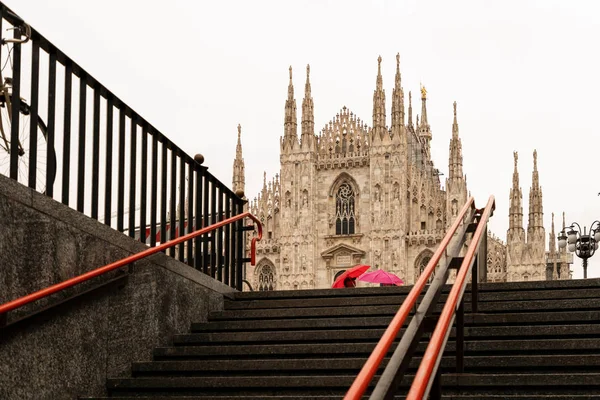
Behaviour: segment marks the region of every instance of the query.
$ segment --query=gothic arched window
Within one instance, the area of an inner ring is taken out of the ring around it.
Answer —
[[[424,271],[426,267],[431,259],[431,258],[432,257],[426,256],[421,259],[419,267],[419,275],[421,275]]]
[[[270,265],[263,265],[260,271],[258,279],[258,291],[269,291],[275,289],[275,284],[274,280],[275,276],[273,267]]]
[[[430,261],[433,254],[429,251],[425,250],[419,257],[418,256],[415,265],[415,267],[418,272],[418,276],[421,276]],[[428,280],[428,284],[432,282],[435,276],[435,269]]]
[[[340,235],[355,234],[355,196],[352,187],[347,183],[343,183],[339,188],[336,195],[336,235]]]

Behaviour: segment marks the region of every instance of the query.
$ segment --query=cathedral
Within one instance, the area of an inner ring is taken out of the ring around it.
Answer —
[[[280,141],[280,173],[269,179],[264,175],[263,189],[247,208],[263,222],[264,237],[257,245],[257,266],[247,270],[246,278],[255,290],[275,290],[329,288],[338,273],[357,264],[365,264],[397,274],[407,284],[414,284],[468,196],[457,116],[457,103],[453,105],[454,116],[449,146],[448,176],[442,186],[439,172],[431,158],[430,146],[432,131],[427,119],[427,90],[422,86],[420,91],[421,111],[413,121],[412,93],[408,92],[408,106],[402,85],[399,54],[397,55],[394,86],[392,90],[390,125],[386,123],[386,98],[379,56],[373,103],[372,126],[344,106],[320,131],[315,134],[314,105],[311,93],[310,69],[307,65],[299,133],[291,66],[284,118],[284,131]],[[569,254],[556,249],[553,222],[549,250],[545,250],[542,198],[537,169],[537,155],[534,151],[534,169],[529,201],[529,222],[526,236],[522,223],[522,197],[517,169],[517,153],[510,197],[510,223],[506,243],[492,235],[488,235],[488,281],[506,281],[570,279]],[[245,167],[242,155],[241,128],[238,124],[238,140],[233,168],[233,191],[245,191]]]

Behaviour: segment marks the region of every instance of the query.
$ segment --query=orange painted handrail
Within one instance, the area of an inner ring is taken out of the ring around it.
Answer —
[[[164,250],[168,248],[212,231],[224,226],[245,218],[250,218],[257,226],[257,236],[252,238],[251,245],[251,265],[255,265],[256,241],[262,239],[262,225],[259,220],[255,216],[248,212],[244,212],[209,226],[159,245],[140,252],[94,270],[70,279],[1,305],[0,306],[0,315],[55,293],[129,264]]]
[[[438,263],[450,242],[455,232],[463,221],[465,216],[470,208],[474,207],[474,198],[470,197],[459,213],[454,222],[449,229],[421,275],[409,293],[371,354],[346,394],[343,400],[359,400],[363,395],[398,333],[416,302],[423,289]]]
[[[430,340],[406,399],[409,400],[421,400],[428,386],[433,371],[437,364],[437,360],[441,351],[459,300],[464,291],[467,274],[471,269],[475,252],[479,247],[482,235],[493,210],[495,206],[495,201],[494,196],[490,196],[487,204],[482,214],[478,225],[459,270],[456,279],[448,296],[446,302]]]

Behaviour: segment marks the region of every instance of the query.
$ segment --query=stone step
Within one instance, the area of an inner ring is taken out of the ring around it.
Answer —
[[[309,344],[250,344],[242,346],[238,345],[187,346],[165,347],[159,347],[154,349],[154,358],[157,360],[176,359],[227,359],[293,357],[306,358],[329,357],[339,356],[340,357],[350,357],[357,356],[367,358],[375,346],[376,342],[374,341],[370,343],[324,344],[315,343]]]
[[[383,335],[386,329],[354,329],[290,330],[275,331],[273,330],[242,332],[213,332],[175,335],[173,339],[173,345],[211,345],[217,343],[278,343],[333,342],[377,340]],[[465,335],[468,340],[478,340],[482,338],[496,338],[503,337],[507,338],[540,337],[600,337],[600,324],[595,325],[556,325],[548,326],[544,325],[522,326],[516,327],[512,326],[476,327],[465,327]],[[399,337],[404,332],[400,330]]]
[[[256,291],[248,292],[236,292],[232,293],[234,301],[261,300],[294,299],[329,298],[337,297],[338,298],[349,298],[363,296],[376,296],[405,295],[409,293],[413,286],[400,286],[380,287],[361,287],[338,289],[333,289],[329,288],[323,289],[295,290]],[[447,293],[450,291],[450,286],[446,285],[442,290]]]
[[[543,400],[547,399],[552,400],[597,400],[599,395],[590,394],[586,395],[568,394],[554,394],[532,395],[495,395],[485,394],[481,394],[473,395],[453,395],[455,394],[442,395],[442,399],[447,400],[477,400],[481,399],[500,400]]]
[[[192,333],[227,331],[225,332],[244,331],[281,330],[318,329],[367,328],[386,328],[393,317],[393,313],[386,316],[366,316],[362,315],[346,316],[333,319],[321,318],[305,318],[261,320],[255,323],[247,320],[229,320],[193,323],[191,329]],[[543,324],[547,325],[556,324],[600,323],[600,310],[588,310],[586,311],[542,312],[522,313],[500,313],[488,314],[480,313],[472,314],[468,312],[465,316],[465,325],[483,325],[487,326],[496,325],[513,326],[525,323],[532,324]]]
[[[145,395],[208,395],[245,394],[257,396],[270,395],[337,395],[341,397],[347,390],[355,379],[353,375],[308,376],[264,376],[223,377],[155,377],[121,378],[108,379],[107,388],[110,395],[125,395],[134,392],[136,396]],[[410,377],[406,377],[404,385],[406,386]]]
[[[269,396],[271,395],[253,396],[213,396],[209,395],[179,396],[163,396],[107,397],[78,397],[82,400],[192,400],[196,399],[205,400],[340,400],[341,396],[313,395]],[[553,400],[597,400],[599,395],[562,395],[558,394],[546,395],[491,395],[480,394],[476,395],[442,395],[442,399],[447,400],[476,400],[480,399],[501,400],[542,400],[546,399]],[[405,395],[397,395],[396,399],[404,399]]]
[[[251,300],[246,301],[238,300],[233,301],[229,300],[224,303],[224,310],[245,310],[293,308],[332,307],[339,307],[362,306],[368,305],[372,306],[377,305],[395,305],[399,307],[406,297],[406,294],[390,294],[390,295],[342,297],[341,296],[333,297],[325,297],[301,299],[283,299]]]
[[[209,322],[213,321],[236,320],[259,320],[272,319],[293,318],[291,319],[312,317],[317,318],[331,318],[357,316],[393,316],[397,311],[400,305],[377,305],[375,306],[337,307],[288,308],[286,309],[274,309],[264,310],[260,309],[254,310],[229,310],[213,312],[209,314]]]
[[[192,396],[164,395],[137,396],[133,397],[126,396],[106,397],[79,397],[80,400],[340,400],[344,394],[335,395],[300,395],[260,395],[256,396],[252,395],[203,395],[199,393]],[[404,399],[406,395],[398,395],[393,398],[396,399]]]
[[[490,314],[480,313],[470,314],[472,313],[465,314],[465,324],[470,325],[483,325],[487,326],[494,325],[512,325],[517,326],[525,323],[530,324],[557,324],[600,323],[600,310],[588,310],[582,311],[572,310],[570,311],[536,312],[512,313],[498,313]]]
[[[139,396],[131,397],[127,396],[95,397],[79,397],[80,400],[340,400],[341,396],[313,395],[308,395],[274,396],[266,395],[254,396],[250,395],[246,396],[238,396],[234,395],[218,396],[197,394],[192,396],[179,396],[175,395],[167,396],[158,395],[154,396]],[[400,396],[396,397],[401,400],[404,396]]]
[[[339,307],[310,307],[302,308],[296,307],[268,309],[228,310],[209,313],[209,321],[231,320],[238,319],[270,319],[293,318],[319,317],[323,318],[359,315],[366,316],[377,316],[394,315],[397,311],[400,305],[363,305],[361,306]],[[478,306],[478,313],[510,313],[540,311],[563,311],[567,310],[578,311],[600,309],[600,297],[590,299],[562,299],[550,301],[541,300],[517,301],[481,302]],[[465,312],[471,312],[471,303],[465,303]],[[438,313],[443,308],[443,304],[438,304],[435,309]]]
[[[405,300],[407,292],[392,292],[390,293],[355,296],[331,296],[313,297],[300,299],[296,298],[284,299],[253,299],[245,300],[237,299],[233,301],[225,300],[225,310],[259,309],[294,308],[325,307],[341,307],[367,305],[400,304]],[[480,293],[478,300],[482,302],[494,302],[571,299],[586,299],[595,298],[600,299],[600,288],[587,288],[578,290],[542,290],[501,292],[497,291]],[[467,303],[472,299],[470,293],[466,293],[464,298]],[[442,303],[447,297],[444,293],[441,298]]]
[[[286,330],[309,329],[329,329],[358,328],[362,327],[367,328],[386,328],[389,324],[393,316],[387,316],[373,317],[369,316],[343,317],[334,319],[316,318],[261,320],[260,323],[244,320],[218,321],[198,323],[193,323],[191,329],[192,333],[207,332],[263,331],[270,330]]]
[[[600,373],[594,372],[578,373],[533,373],[521,372],[514,374],[486,374],[470,373],[456,374],[448,373],[442,375],[442,382],[444,393],[449,394],[459,390],[459,394],[501,394],[506,395],[511,394],[515,395],[532,394],[540,395],[549,394],[581,394],[586,395],[600,393]]]
[[[345,329],[341,330],[326,330],[270,331],[248,332],[237,332],[199,333],[176,335],[173,338],[173,345],[203,345],[210,346],[216,343],[231,344],[262,343],[299,343],[318,342],[325,343],[330,342],[341,343],[347,341],[369,341],[378,340],[383,334],[386,329]]]
[[[160,347],[155,349],[154,356],[156,360],[173,359],[226,359],[234,357],[244,358],[283,357],[313,358],[318,357],[368,357],[377,343],[377,339],[369,342],[282,344],[247,344],[242,346],[237,343],[229,345],[222,344],[207,346],[186,346]],[[600,341],[596,338],[568,338],[562,339],[497,340],[488,340],[466,341],[464,345],[467,355],[481,355],[485,354],[494,355],[502,354],[506,355],[537,354],[600,354]],[[456,350],[454,341],[449,341],[446,346],[446,351],[449,355]],[[417,352],[424,352],[427,343],[420,343],[417,348]],[[395,348],[397,341],[391,347],[391,351]]]
[[[297,375],[291,376],[264,376],[213,377],[148,377],[109,379],[107,385],[110,394],[121,395],[134,391],[136,395],[159,394],[181,395],[204,394],[237,394],[241,391],[255,395],[307,394],[318,395],[342,395],[356,378],[352,375],[308,376]],[[600,388],[600,373],[543,374],[522,372],[518,374],[477,374],[471,373],[442,375],[443,392],[450,395],[454,387],[462,391],[477,392],[488,394],[553,394],[586,394],[597,393]],[[412,381],[413,376],[406,376],[400,386],[406,388]]]
[[[294,298],[305,299],[317,297],[331,297],[335,296],[344,297],[350,297],[366,295],[385,295],[391,293],[400,293],[407,294],[413,286],[401,286],[399,287],[371,287],[344,289],[321,289],[305,290],[271,291],[239,292],[234,293],[234,299],[239,300],[270,299],[292,299]],[[596,289],[600,287],[600,278],[592,278],[588,279],[580,279],[557,281],[539,281],[496,283],[479,283],[479,293],[494,292],[515,292],[520,293],[527,292],[546,291],[550,290],[559,292],[573,290],[576,292],[587,288]],[[452,285],[445,285],[443,289],[443,293],[448,293]],[[470,293],[471,285],[467,284],[466,289],[466,293]]]
[[[268,374],[300,374],[305,375],[334,374],[357,374],[364,364],[367,357],[359,358],[334,358],[312,359],[300,358],[278,359],[214,360],[191,360],[169,361],[137,362],[132,365],[133,376],[158,375],[164,376],[180,374],[181,376],[202,375],[213,375]],[[517,370],[531,371],[531,369],[553,371],[561,370],[569,373],[578,370],[587,369],[592,370],[600,367],[600,355],[534,355],[520,356],[465,356],[464,363],[466,372],[496,371],[503,373],[513,373]],[[442,360],[441,367],[443,371],[453,372],[456,364],[455,358],[446,356]],[[416,369],[421,361],[421,357],[415,357],[411,363],[411,369]],[[389,359],[385,358],[380,368],[385,367]]]

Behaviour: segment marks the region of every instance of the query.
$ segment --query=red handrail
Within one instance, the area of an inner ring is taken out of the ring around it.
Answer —
[[[494,196],[490,196],[487,204],[482,214],[478,225],[465,255],[454,284],[447,298],[445,305],[443,309],[414,379],[409,392],[406,398],[408,400],[421,400],[426,390],[434,368],[436,366],[438,357],[446,338],[446,336],[460,297],[464,291],[464,284],[472,263],[475,252],[479,247],[481,238],[488,221],[495,206],[495,201]]]
[[[343,400],[359,400],[363,395],[395,338],[400,330],[424,287],[450,242],[454,234],[462,222],[469,209],[474,206],[474,198],[471,196],[463,207],[430,260],[423,272],[409,293],[371,354],[346,394]]]
[[[4,304],[0,305],[0,315],[42,298],[78,284],[154,254],[173,246],[214,230],[244,218],[250,218],[257,226],[257,237],[253,237],[251,243],[251,265],[255,265],[255,259],[256,241],[262,239],[262,225],[259,220],[255,216],[248,212],[244,212],[235,216],[188,234],[140,252],[94,270],[83,274],[14,300]]]

